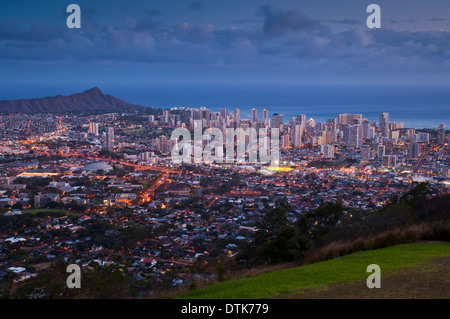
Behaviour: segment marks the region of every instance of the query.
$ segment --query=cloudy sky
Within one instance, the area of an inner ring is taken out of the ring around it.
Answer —
[[[41,84],[91,85],[149,83],[319,83],[421,83],[450,83],[450,0],[375,0],[371,1],[351,0],[168,0],[164,1],[144,0],[67,0],[0,0],[0,85]],[[68,29],[66,25],[66,8],[71,2],[81,6],[82,29]],[[378,3],[382,10],[382,29],[368,29],[366,8],[369,3]]]

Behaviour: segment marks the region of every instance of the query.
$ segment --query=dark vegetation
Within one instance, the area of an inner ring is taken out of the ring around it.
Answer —
[[[450,241],[450,194],[428,198],[429,191],[427,183],[422,183],[400,197],[396,196],[391,199],[391,203],[382,208],[372,211],[348,210],[340,203],[325,203],[318,208],[299,216],[294,226],[287,224],[286,213],[290,209],[289,205],[280,205],[269,212],[259,226],[259,230],[252,244],[238,256],[237,262],[249,268],[264,264],[264,265],[291,262],[307,263],[336,257],[366,249],[375,249],[422,240]]]

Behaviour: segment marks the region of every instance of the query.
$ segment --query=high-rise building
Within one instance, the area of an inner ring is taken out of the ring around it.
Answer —
[[[208,109],[205,107],[200,107],[200,108],[201,113],[202,111],[201,118],[206,120],[207,121],[211,120],[210,119],[210,113],[209,109]]]
[[[98,123],[94,123],[92,122],[90,123],[89,124],[89,134],[92,134],[98,136],[99,134],[99,127]]]
[[[419,143],[410,143],[409,148],[409,158],[413,159],[417,159],[420,157],[421,153],[421,144]]]
[[[227,116],[227,110],[226,108],[222,108],[220,111],[220,115],[223,121],[224,120],[225,120]]]
[[[389,138],[390,137],[389,132],[389,113],[383,112],[385,113],[381,113],[379,117],[379,127],[381,132],[381,136],[387,138]]]
[[[365,121],[362,125],[363,131],[363,138],[366,139],[373,139],[375,135],[375,128],[372,122]]]
[[[274,113],[272,117],[272,128],[276,128],[280,129],[280,127],[283,123],[283,116],[277,113]]]
[[[235,128],[238,128],[240,123],[240,110],[237,108],[235,108],[234,113],[235,124]]]
[[[326,144],[332,144],[336,142],[337,142],[337,130],[332,130],[334,131],[326,131]]]
[[[363,140],[362,131],[362,127],[359,125],[355,125],[351,126],[347,126],[345,130],[345,132],[344,139],[347,145],[348,146],[352,148],[360,148],[362,144]]]
[[[159,137],[159,146],[160,144],[159,150],[162,152],[164,152],[166,148],[167,138],[167,137],[163,135]]]
[[[446,125],[443,123],[442,123],[438,125],[438,144],[443,145],[445,144],[446,140]]]
[[[334,156],[334,146],[330,145],[322,145],[321,147],[321,151],[324,155],[325,158],[333,158]]]
[[[333,131],[337,129],[337,119],[335,118],[330,118],[332,119],[327,119],[327,123],[326,125],[327,131]]]
[[[297,118],[297,123],[301,124],[303,127],[304,130],[306,127],[306,115],[304,114],[299,114],[301,115],[297,115],[296,120]]]
[[[169,122],[169,110],[163,110],[163,120],[164,124],[170,123]]]
[[[413,135],[413,142],[418,143],[428,143],[429,141],[429,133],[422,132],[418,132],[418,133]]]
[[[193,119],[196,120],[201,120],[202,118],[202,111],[197,109],[194,109],[193,114]]]
[[[315,125],[316,130],[320,132],[325,131],[327,130],[327,126],[326,123],[322,122],[320,122],[316,123],[316,127]]]
[[[370,146],[366,144],[365,144],[360,147],[361,152],[361,157],[363,161],[368,162],[370,160],[371,154],[370,150]]]
[[[257,122],[257,110],[256,108],[252,108],[251,113],[251,123],[253,123]]]
[[[402,129],[404,129],[404,123],[402,122],[393,122],[389,124],[391,132],[392,131]]]
[[[396,167],[397,165],[397,156],[393,155],[384,155],[382,158],[382,166],[387,167]]]
[[[379,158],[382,158],[385,154],[385,146],[383,145],[378,145],[377,148],[377,152],[376,156]]]
[[[287,134],[281,136],[281,147],[282,149],[286,149],[289,148],[289,135]]]
[[[262,114],[262,120],[265,124],[267,118],[268,120],[269,118],[269,111],[265,109],[263,109]]]
[[[362,124],[362,114],[350,114],[346,113],[344,114],[339,114],[338,117],[338,124],[343,125],[347,125]]]
[[[399,130],[393,130],[395,131],[390,131],[389,134],[391,136],[389,136],[391,140],[399,141],[397,140],[399,140],[400,132]]]
[[[293,146],[297,148],[301,147],[302,145],[302,126],[300,125],[295,125],[294,127],[293,142]]]
[[[110,150],[114,148],[114,128],[112,127],[108,127],[106,130],[106,147],[109,151]]]

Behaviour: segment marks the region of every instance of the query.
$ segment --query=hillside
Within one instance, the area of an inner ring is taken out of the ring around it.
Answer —
[[[113,112],[118,111],[127,111],[143,109],[143,107],[131,104],[110,95],[103,94],[99,88],[96,87],[85,91],[68,96],[59,95],[54,97],[48,97],[31,99],[11,100],[4,100],[0,101],[0,113],[27,113],[66,112],[89,111],[109,111]]]
[[[450,282],[450,276],[448,270],[448,263],[450,255],[450,242],[434,242],[432,243],[420,243],[399,245],[381,249],[360,252],[345,256],[317,263],[288,269],[279,270],[248,278],[229,280],[195,290],[179,295],[178,298],[227,299],[292,298],[312,297],[317,298],[323,296],[327,298],[353,298],[361,296],[361,292],[368,294],[384,293],[391,298],[396,298],[395,289],[398,289],[398,280],[392,280],[393,276],[398,276],[399,272],[410,271],[413,276],[402,276],[408,280],[405,284],[414,279],[420,281],[422,274],[428,276],[437,270],[437,280],[443,284]],[[381,268],[381,289],[369,290],[365,285],[365,281],[369,274],[365,270],[369,264],[378,264]],[[435,258],[441,258],[446,257],[444,264],[440,269],[434,265],[423,270],[428,265],[436,262]],[[419,298],[427,296],[425,292],[422,297],[419,293]],[[331,293],[327,294],[328,288]]]

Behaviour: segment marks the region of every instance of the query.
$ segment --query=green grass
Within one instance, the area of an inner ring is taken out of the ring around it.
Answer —
[[[75,213],[60,209],[56,209],[44,208],[42,209],[30,209],[22,210],[23,213],[34,214],[36,214],[40,212],[48,212],[59,213],[63,213],[67,215],[70,215],[77,214]]]
[[[386,274],[402,268],[408,267],[427,262],[436,257],[450,256],[450,243],[436,242],[434,243],[418,243],[401,245],[375,250],[360,252],[334,259],[303,266],[275,271],[253,277],[229,280],[188,292],[177,296],[177,298],[228,299],[245,299],[276,298],[288,293],[299,292],[304,289],[346,282],[352,282],[366,278],[371,274],[366,272],[368,264],[378,264],[381,269],[381,279]]]

